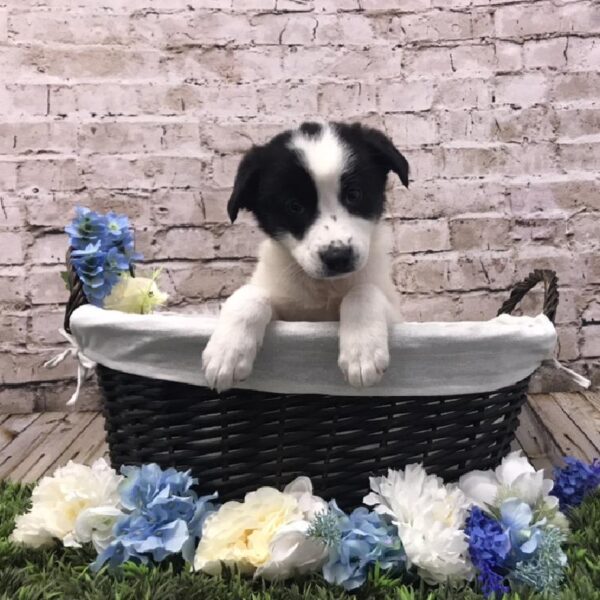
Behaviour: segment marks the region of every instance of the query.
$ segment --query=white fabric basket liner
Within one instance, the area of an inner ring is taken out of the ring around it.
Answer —
[[[545,315],[535,317],[502,315],[486,322],[436,322],[395,324],[390,330],[390,366],[379,384],[365,389],[354,388],[346,383],[337,365],[338,351],[338,323],[288,322],[273,322],[269,327],[251,376],[235,387],[284,394],[325,394],[349,396],[435,396],[489,392],[515,383],[532,374],[542,361],[552,356],[556,342],[556,329]],[[135,315],[84,305],[71,315],[71,330],[81,352],[88,358],[107,367],[131,374],[200,386],[207,385],[201,367],[201,354],[216,324],[217,316],[166,313]]]

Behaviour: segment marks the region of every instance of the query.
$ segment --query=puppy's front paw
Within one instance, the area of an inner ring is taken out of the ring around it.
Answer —
[[[209,341],[202,355],[203,369],[208,385],[219,392],[229,389],[236,383],[244,380],[250,375],[257,352],[258,344],[254,341],[239,335],[227,334],[220,332],[215,332]]]
[[[348,382],[355,387],[369,387],[380,381],[389,364],[389,354],[387,338],[380,339],[376,336],[372,336],[367,333],[361,334],[357,332],[351,336],[340,339],[340,352],[338,364]]]

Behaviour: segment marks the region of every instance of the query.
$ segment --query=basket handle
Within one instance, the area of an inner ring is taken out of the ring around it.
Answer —
[[[81,306],[89,303],[87,298],[83,290],[83,286],[71,262],[71,248],[69,248],[66,255],[67,278],[70,291],[70,295],[65,309],[64,328],[67,333],[71,333],[70,326],[70,317],[75,310]]]
[[[558,280],[556,273],[551,270],[536,269],[528,275],[525,279],[514,286],[508,299],[502,305],[497,314],[511,314],[515,307],[532,288],[539,283],[543,281],[545,290],[543,306],[543,312],[553,324],[554,323],[559,299]]]

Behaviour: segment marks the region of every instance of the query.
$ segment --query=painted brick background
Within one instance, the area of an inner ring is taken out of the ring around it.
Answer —
[[[76,203],[128,213],[138,229],[138,244],[149,266],[165,266],[163,283],[176,305],[187,309],[202,301],[219,302],[251,272],[258,233],[249,217],[230,227],[224,207],[242,151],[287,126],[315,116],[362,121],[385,129],[410,159],[414,183],[408,193],[391,183],[388,219],[395,232],[395,276],[408,319],[479,319],[493,316],[511,284],[537,266],[557,269],[562,287],[558,319],[561,360],[600,380],[600,3],[591,1],[395,0],[0,0],[0,411],[25,411],[62,406],[73,385],[73,363],[46,372],[41,363],[57,349],[65,292],[59,274],[67,240],[61,232]],[[94,386],[86,388],[83,407],[97,402]]]

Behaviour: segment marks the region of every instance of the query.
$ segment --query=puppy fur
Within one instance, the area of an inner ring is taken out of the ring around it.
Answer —
[[[237,173],[227,209],[233,223],[241,209],[250,210],[268,237],[261,245],[258,263],[250,282],[239,289],[225,302],[216,328],[203,354],[203,367],[208,384],[221,392],[249,376],[269,322],[273,319],[304,321],[340,321],[338,365],[351,386],[371,386],[380,380],[389,363],[388,325],[396,319],[396,298],[389,259],[390,239],[380,222],[385,202],[385,186],[388,173],[393,170],[408,188],[409,167],[405,158],[382,132],[356,124],[326,123],[303,123],[299,128],[283,132],[263,146],[255,146],[244,156]]]

